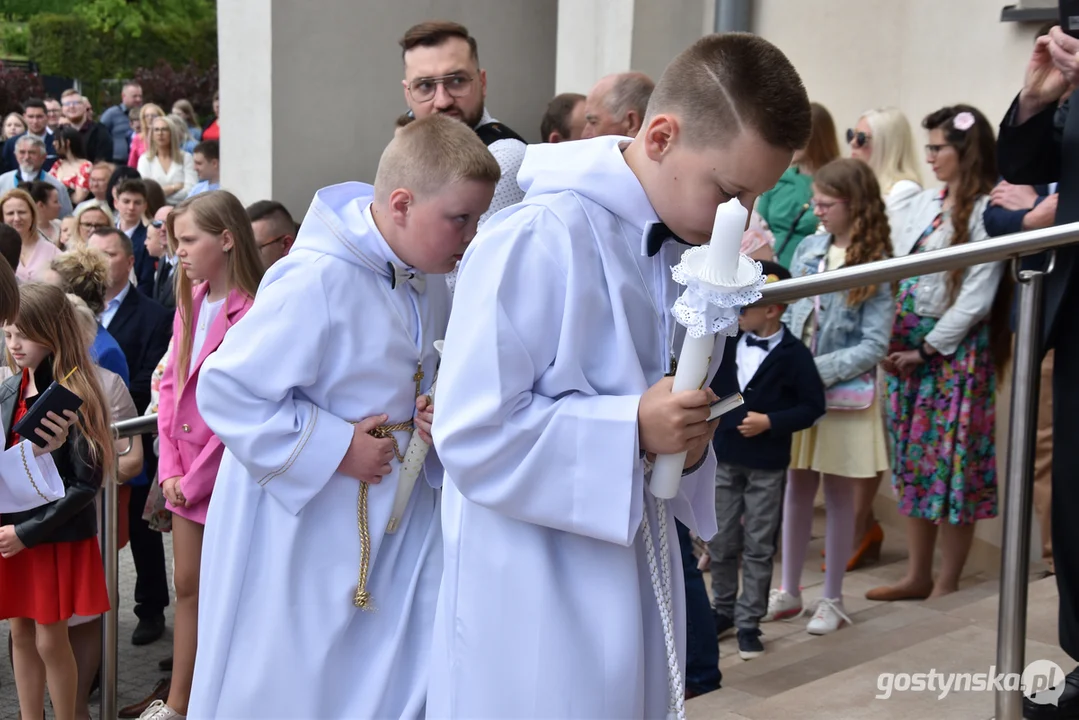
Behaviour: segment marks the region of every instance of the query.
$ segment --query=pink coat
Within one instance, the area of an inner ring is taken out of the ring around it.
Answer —
[[[239,289],[230,292],[224,307],[208,330],[207,337],[198,357],[192,360],[192,370],[178,398],[176,394],[178,368],[175,361],[177,353],[173,353],[165,370],[160,387],[158,422],[160,439],[159,482],[181,475],[180,487],[187,504],[183,509],[167,504],[167,508],[185,519],[204,524],[211,495],[224,449],[223,444],[201,418],[196,405],[196,393],[200,369],[207,356],[219,347],[226,333],[251,307],[254,300]],[[195,289],[193,296],[193,327],[198,321],[198,315],[203,298],[208,291],[208,284],[204,283]],[[174,317],[173,336],[178,343],[183,329],[179,308]]]

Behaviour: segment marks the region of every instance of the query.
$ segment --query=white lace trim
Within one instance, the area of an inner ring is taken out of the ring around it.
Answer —
[[[717,334],[733,336],[737,333],[737,323],[740,308],[752,304],[761,298],[760,288],[765,284],[760,263],[752,263],[756,271],[746,284],[739,287],[724,287],[711,284],[699,278],[692,265],[700,266],[700,261],[692,262],[695,255],[707,251],[707,246],[698,246],[685,251],[680,262],[672,268],[672,280],[687,288],[676,301],[671,311],[677,322],[685,327],[689,336],[696,338]]]

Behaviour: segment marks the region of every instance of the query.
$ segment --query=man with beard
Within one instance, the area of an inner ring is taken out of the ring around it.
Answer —
[[[497,211],[521,201],[524,195],[517,182],[517,174],[525,154],[526,143],[518,134],[492,117],[485,107],[486,71],[479,67],[477,42],[463,25],[444,21],[431,21],[418,24],[409,29],[400,41],[405,68],[404,95],[411,112],[417,119],[437,113],[447,114],[474,129],[499,164],[502,173],[489,209],[480,219],[480,224]]]

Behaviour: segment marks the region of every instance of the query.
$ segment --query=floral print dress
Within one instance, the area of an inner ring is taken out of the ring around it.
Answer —
[[[908,378],[885,374],[888,397],[888,431],[893,450],[893,483],[902,515],[958,526],[997,516],[997,493],[995,454],[995,406],[996,376],[990,349],[988,320],[974,324],[952,357],[934,356],[929,363],[920,364]],[[915,306],[918,278],[909,278],[898,284],[897,313],[889,353],[918,349],[937,323],[937,319],[916,315]],[[944,216],[941,212],[921,236],[912,252],[922,252],[926,240],[940,229]]]

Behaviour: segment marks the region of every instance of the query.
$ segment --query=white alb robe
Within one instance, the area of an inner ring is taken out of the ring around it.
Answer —
[[[436,618],[428,718],[661,718],[667,714],[669,693],[663,630],[641,536],[642,515],[647,511],[658,552],[655,499],[645,493],[645,469],[638,442],[637,410],[641,394],[665,375],[672,350],[677,354],[683,337],[669,311],[680,290],[669,274],[685,247],[671,241],[652,259],[643,252],[643,234],[658,218],[618,148],[627,138],[606,137],[580,142],[529,147],[518,180],[527,193],[523,203],[495,214],[481,230],[464,258],[448,330],[440,375],[433,437],[445,470],[443,513],[445,569]],[[680,493],[667,507],[703,538],[715,535],[714,456],[710,450],[701,468],[683,478]],[[685,666],[685,604],[678,539],[673,517],[667,525],[679,664]],[[724,345],[718,340],[709,376],[717,369]]]
[[[396,534],[384,534],[396,491],[399,464],[369,491],[370,565],[368,587],[376,610],[367,613],[353,606],[360,564],[357,504],[360,481],[335,473],[354,435],[352,422],[387,413],[391,425],[414,418],[416,362],[422,357],[425,392],[435,375],[438,357],[432,343],[444,336],[450,297],[441,276],[429,277],[422,295],[406,283],[391,291],[387,261],[401,265],[364,211],[374,197],[371,186],[350,182],[318,191],[292,251],[267,271],[252,308],[202,367],[197,397],[201,414],[226,447],[207,518],[201,573],[198,653],[189,717],[193,720],[253,718],[413,718],[423,716],[432,624],[442,563],[438,489],[442,469],[432,451]],[[409,432],[396,433],[401,452],[407,447]]]

